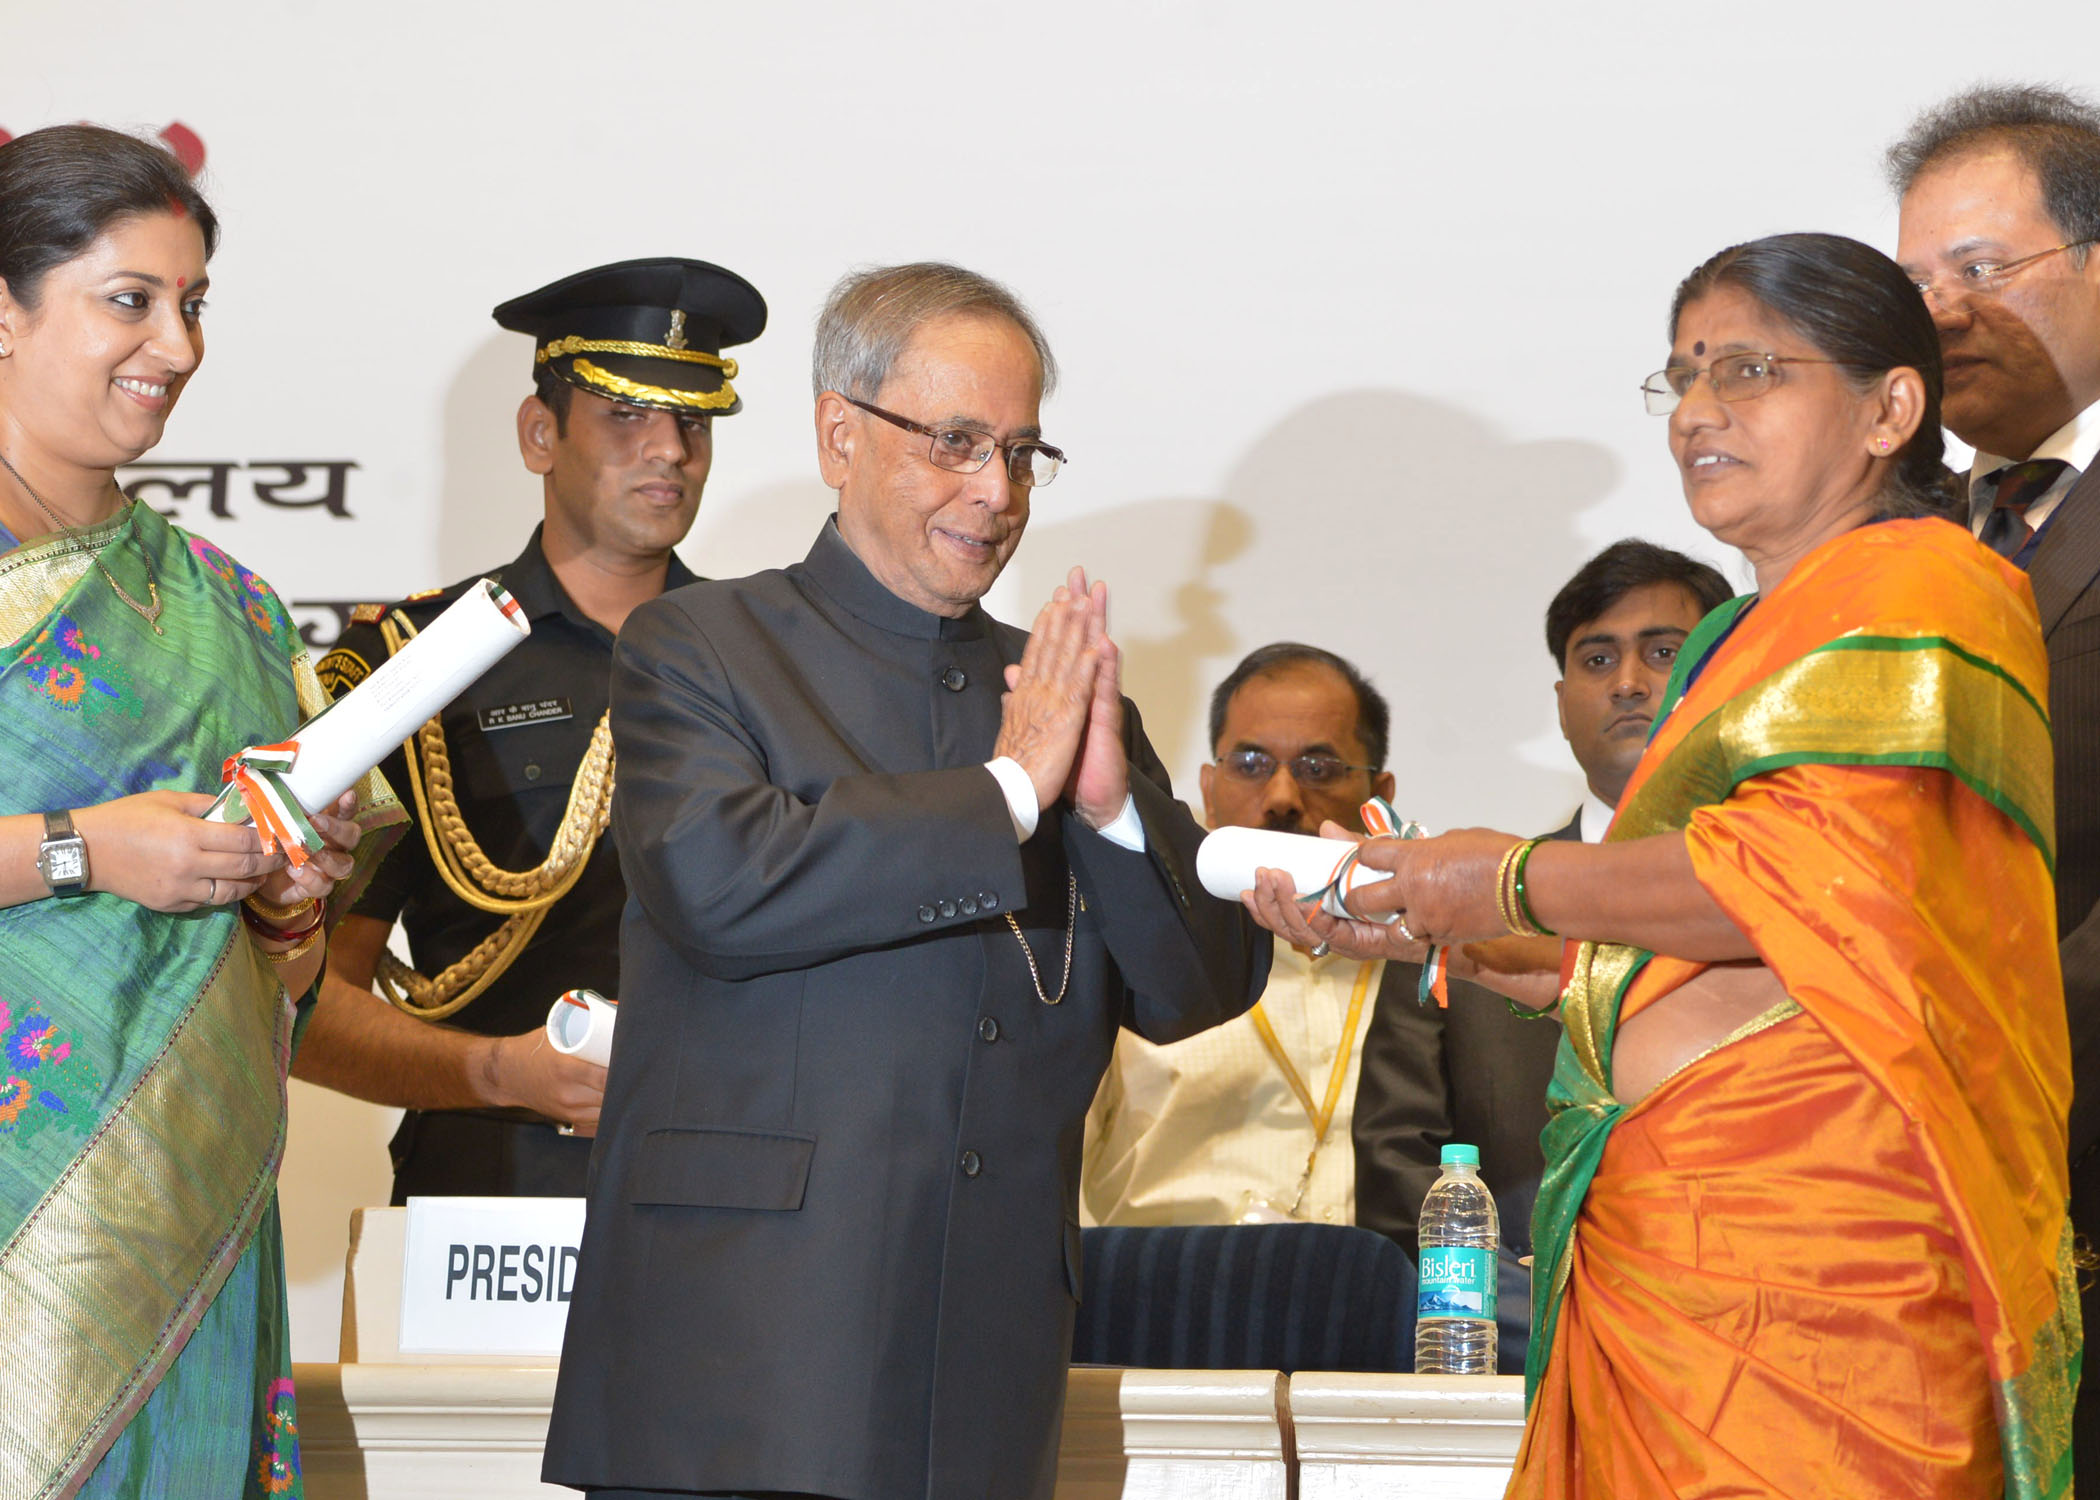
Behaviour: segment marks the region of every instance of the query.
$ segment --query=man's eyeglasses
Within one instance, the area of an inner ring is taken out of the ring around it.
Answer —
[[[964,428],[932,428],[855,398],[846,397],[847,402],[900,428],[930,438],[928,460],[938,468],[971,475],[981,470],[995,451],[1005,451],[1007,476],[1015,483],[1030,487],[1050,485],[1066,457],[1061,449],[1031,439],[1000,444],[988,434]]]
[[[1373,767],[1348,763],[1337,756],[1315,752],[1298,755],[1287,763],[1294,780],[1301,786],[1323,788],[1339,783],[1355,772],[1370,773]],[[1279,759],[1267,751],[1251,748],[1232,750],[1217,758],[1215,763],[1228,775],[1235,779],[1252,783],[1266,783],[1276,774]]]
[[[1769,353],[1742,353],[1719,357],[1703,369],[1676,365],[1650,374],[1640,385],[1650,415],[1668,415],[1680,405],[1702,374],[1709,378],[1720,401],[1737,402],[1762,397],[1780,384],[1782,367],[1788,364],[1839,364],[1844,362],[1820,358],[1783,356]]]
[[[1995,296],[2000,294],[2011,277],[2019,271],[2057,253],[2099,244],[2100,240],[2087,239],[2058,245],[2003,263],[1980,259],[1965,262],[1957,270],[1952,278],[1962,293]],[[1939,299],[1944,306],[1948,299],[1937,276],[1913,277],[1913,284],[1922,296]]]

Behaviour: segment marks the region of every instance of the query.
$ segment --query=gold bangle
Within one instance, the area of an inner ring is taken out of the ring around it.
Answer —
[[[1521,839],[1506,851],[1497,868],[1495,879],[1495,895],[1498,915],[1506,928],[1514,935],[1525,935],[1517,923],[1511,901],[1510,871],[1518,852],[1523,846]]]
[[[264,957],[273,964],[283,965],[301,958],[325,940],[325,925],[317,924],[289,949],[280,950],[262,949]]]
[[[258,894],[252,894],[244,900],[246,905],[260,917],[277,926],[295,929],[305,926],[304,922],[294,920],[308,917],[319,898],[309,897],[289,906],[279,906],[264,899]]]

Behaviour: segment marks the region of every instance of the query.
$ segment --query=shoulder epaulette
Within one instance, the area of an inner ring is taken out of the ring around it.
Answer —
[[[388,607],[384,604],[368,604],[353,605],[349,618],[351,624],[377,624],[384,616]]]

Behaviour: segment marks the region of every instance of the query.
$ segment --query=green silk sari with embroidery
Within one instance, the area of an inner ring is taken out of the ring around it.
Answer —
[[[2045,656],[2025,580],[1940,521],[1865,527],[1817,548],[1762,600],[1738,599],[1711,614],[1685,643],[1650,740],[1607,837],[1614,843],[1674,832],[1686,836],[1700,882],[1747,934],[1789,998],[1721,1043],[1721,1048],[1806,1010],[1879,1093],[1898,1108],[1954,1232],[1992,1382],[2007,1496],[2036,1500],[2070,1493],[2070,1417],[2082,1348],[2067,1210],[2068,1048],[2049,888],[2054,822]],[[1705,966],[1624,946],[1583,942],[1571,951],[1533,1237],[1537,1253],[1527,1398],[1536,1402],[1550,1369],[1586,1199],[1625,1107],[1612,1093],[1612,1049],[1623,1011],[1655,1002]],[[1727,843],[1731,803],[1752,779],[1797,768],[1878,767],[1876,787],[1907,789],[1920,822],[1868,840],[1900,878],[1876,880],[1883,867],[1824,842],[1813,806],[1764,817],[1750,843]],[[1557,1462],[1528,1437],[1512,1494],[1546,1493]],[[2001,818],[1922,778],[1946,772]],[[1976,928],[1978,902],[2002,902],[1981,938],[1948,936]],[[1804,1257],[1873,1252],[1819,1244],[1805,1228]],[[1933,822],[1951,798],[1967,822]],[[1679,1089],[1668,1108],[1696,1108],[1696,1096]]]
[[[0,1321],[11,1347],[0,1381],[0,1492],[15,1498],[103,1493],[184,1495],[297,1494],[300,1490],[275,1195],[297,1008],[228,906],[162,915],[107,893],[0,908]],[[154,789],[216,790],[224,757],[245,746],[281,740],[325,702],[288,613],[265,583],[210,544],[137,507],[84,534],[36,539],[0,557],[0,815],[75,809]],[[339,914],[401,813],[376,775],[361,786],[359,871],[330,904]],[[160,631],[119,598],[94,561],[96,557],[135,599],[161,598]]]

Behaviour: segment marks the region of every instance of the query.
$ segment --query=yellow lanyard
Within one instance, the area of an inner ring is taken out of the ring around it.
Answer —
[[[1314,1154],[1323,1145],[1332,1123],[1354,1048],[1356,1031],[1376,961],[1365,961],[1360,965],[1331,1070],[1323,1104],[1316,1109],[1304,1077],[1283,1048],[1261,1002],[1257,1002],[1250,1014],[1259,1036],[1312,1123],[1315,1135]],[[1308,1158],[1308,1174],[1313,1162]]]

